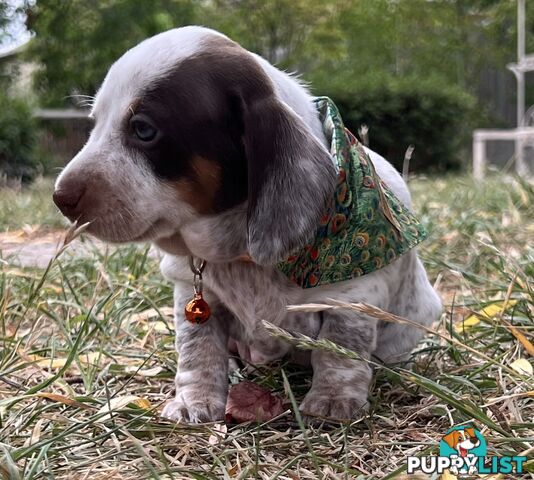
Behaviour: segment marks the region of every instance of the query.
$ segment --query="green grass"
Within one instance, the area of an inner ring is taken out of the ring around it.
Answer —
[[[534,274],[534,192],[531,185],[497,177],[477,185],[466,177],[452,177],[439,180],[417,179],[410,184],[417,208],[431,235],[419,251],[445,302],[445,314],[434,328],[440,335],[428,335],[414,356],[414,374],[399,368],[377,370],[370,399],[372,405],[370,415],[348,426],[305,427],[290,413],[268,424],[232,426],[222,438],[214,432],[214,426],[180,426],[158,419],[157,412],[172,395],[175,366],[171,321],[167,314],[172,304],[172,288],[161,279],[156,259],[147,255],[147,246],[130,246],[106,250],[94,248],[91,255],[82,258],[59,256],[46,271],[0,263],[0,475],[10,479],[53,478],[57,479],[232,478],[290,479],[325,478],[403,478],[405,456],[436,452],[439,439],[451,425],[474,419],[488,442],[490,455],[516,455],[533,448],[534,440],[534,379],[513,369],[513,362],[521,357],[533,363],[526,350],[534,335],[532,285]],[[27,224],[55,228],[62,224],[50,200],[51,183],[45,181],[23,193],[0,192],[0,224],[4,230],[20,228]],[[310,385],[309,372],[281,363],[235,374],[261,383],[298,403]],[[514,300],[504,314],[484,319],[462,332],[452,326],[494,301]],[[128,403],[128,394],[149,402]],[[523,344],[512,332],[511,325],[524,336]],[[533,460],[526,467],[533,473]],[[4,213],[7,206],[13,215]]]
[[[17,230],[29,226],[39,226],[49,228],[64,228],[66,224],[65,221],[51,200],[53,188],[53,180],[49,178],[40,178],[29,187],[15,188],[0,188],[0,231],[8,231]]]

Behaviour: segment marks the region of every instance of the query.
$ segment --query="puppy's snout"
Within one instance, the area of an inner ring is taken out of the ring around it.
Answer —
[[[72,220],[76,219],[80,216],[81,212],[80,208],[81,200],[87,187],[77,182],[69,185],[59,185],[53,194],[53,201],[65,216]]]

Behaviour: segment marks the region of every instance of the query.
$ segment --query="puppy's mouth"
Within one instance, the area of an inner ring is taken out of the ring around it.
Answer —
[[[145,241],[154,241],[161,236],[162,231],[168,230],[166,221],[160,218],[155,221],[146,228],[141,234],[133,236],[130,241],[138,242]]]
[[[86,232],[104,241],[115,243],[140,242],[147,242],[156,240],[160,235],[162,231],[166,230],[167,222],[163,219],[157,219],[151,223],[139,225],[130,219],[121,219],[121,221],[111,220],[105,220],[101,218],[96,218],[89,222]],[[86,223],[82,219],[78,219],[78,224]]]

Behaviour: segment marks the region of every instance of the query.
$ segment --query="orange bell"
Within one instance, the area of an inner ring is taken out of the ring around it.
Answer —
[[[186,304],[184,313],[187,320],[192,323],[197,325],[205,323],[209,319],[211,312],[208,304],[203,298],[201,293],[195,293],[193,298]]]

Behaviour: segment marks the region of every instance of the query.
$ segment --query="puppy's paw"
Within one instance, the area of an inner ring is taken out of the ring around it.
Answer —
[[[325,419],[337,422],[348,422],[359,418],[367,412],[368,406],[367,399],[363,396],[345,396],[337,395],[333,392],[316,392],[312,390],[307,394],[299,408],[308,423],[312,423],[322,419]]]
[[[162,417],[181,423],[206,423],[224,420],[225,410],[225,403],[209,400],[198,401],[198,400],[186,401],[183,396],[179,395],[173,400],[166,404],[161,414]]]

